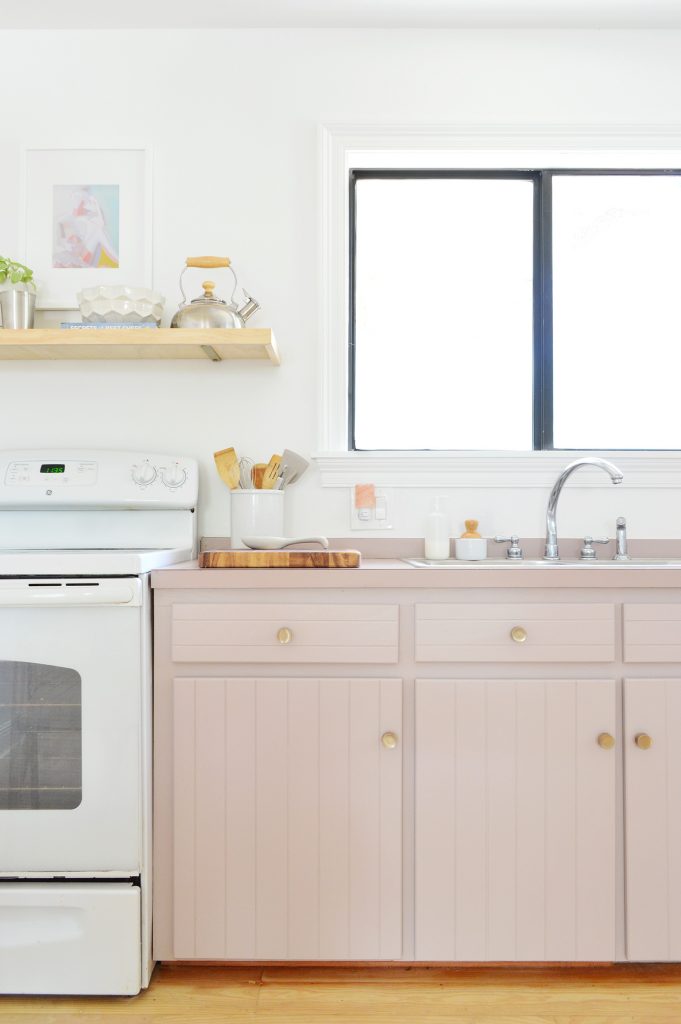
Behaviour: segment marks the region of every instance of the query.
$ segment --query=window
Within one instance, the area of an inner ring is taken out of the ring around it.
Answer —
[[[350,172],[350,283],[349,446],[351,450],[422,450],[681,449],[681,425],[677,396],[681,372],[681,172],[674,170],[362,170]]]

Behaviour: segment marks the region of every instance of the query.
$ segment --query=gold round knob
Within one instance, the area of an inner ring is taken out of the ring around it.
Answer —
[[[515,626],[510,630],[510,635],[512,640],[517,643],[524,643],[527,638],[527,631],[523,627],[519,626]]]
[[[397,747],[398,742],[398,738],[396,734],[392,732],[386,732],[382,735],[381,740],[383,746],[389,749],[393,749]]]
[[[287,627],[283,627],[278,630],[277,635],[277,639],[280,644],[285,645],[290,643],[293,638],[293,634],[291,630]]]
[[[634,741],[636,745],[639,749],[646,750],[651,747],[653,742],[651,737],[645,733],[641,733],[636,735]]]
[[[212,297],[213,295],[215,286],[215,282],[211,281],[205,281],[201,284],[207,297]]]
[[[612,749],[615,745],[615,738],[611,734],[606,732],[603,732],[598,735],[597,741],[599,746],[604,749]]]

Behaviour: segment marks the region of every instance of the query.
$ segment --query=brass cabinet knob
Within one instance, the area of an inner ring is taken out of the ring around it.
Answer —
[[[639,749],[646,750],[651,747],[653,742],[651,737],[645,733],[640,733],[635,736],[634,742]]]
[[[606,732],[601,732],[597,738],[597,742],[600,747],[604,749],[612,749],[615,745],[615,739],[610,733]]]
[[[515,626],[510,630],[510,635],[512,640],[517,643],[524,643],[527,638],[527,632],[524,627],[519,626]]]
[[[381,741],[384,747],[388,749],[393,749],[397,747],[398,742],[398,738],[396,734],[392,732],[385,732],[381,737]]]
[[[285,645],[290,643],[293,638],[293,634],[291,630],[287,627],[283,627],[278,630],[277,635],[277,639],[280,644]]]

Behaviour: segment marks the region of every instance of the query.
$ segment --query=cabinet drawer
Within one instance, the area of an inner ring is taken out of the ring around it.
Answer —
[[[395,664],[398,659],[398,605],[370,605],[270,604],[260,605],[214,604],[179,604],[173,606],[172,637],[172,657],[175,662],[272,663],[362,663]]]
[[[624,661],[629,662],[681,662],[681,604],[625,604],[624,609]]]
[[[498,604],[473,605],[452,604],[421,604],[416,606],[416,662],[608,662],[614,660],[614,606],[610,604]]]

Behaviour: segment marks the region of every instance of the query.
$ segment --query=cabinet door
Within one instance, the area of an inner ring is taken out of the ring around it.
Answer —
[[[401,745],[402,683],[394,679],[175,678],[174,683],[174,954],[177,959],[399,959],[402,947],[402,768]],[[386,731],[397,734],[397,746],[390,748],[381,741]]]
[[[681,961],[681,679],[629,679],[624,682],[625,740],[626,929],[628,958],[632,960]],[[653,742],[647,747],[645,736]]]
[[[428,680],[416,682],[416,956],[418,960],[481,961],[565,961],[612,960],[615,952],[615,750],[599,745],[599,733],[616,734],[615,682],[610,680],[457,680]]]

